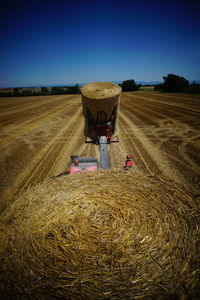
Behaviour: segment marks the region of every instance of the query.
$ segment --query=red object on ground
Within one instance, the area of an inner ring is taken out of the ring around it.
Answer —
[[[88,169],[83,170],[77,166],[78,167],[74,166],[71,166],[69,172],[71,173],[69,174],[83,173],[92,171],[96,171],[97,170],[97,166],[93,166],[86,168]]]
[[[124,170],[128,170],[132,167],[133,163],[132,158],[131,160],[132,156],[133,155],[127,155],[126,158],[124,169]]]
[[[127,159],[125,165],[127,167],[132,167],[133,161],[129,159]]]

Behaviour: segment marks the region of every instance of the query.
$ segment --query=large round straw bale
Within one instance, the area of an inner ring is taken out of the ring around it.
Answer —
[[[198,299],[199,287],[199,212],[198,207],[192,198],[179,186],[172,182],[152,176],[145,176],[114,170],[107,170],[65,177],[54,180],[50,180],[27,191],[22,195],[1,215],[0,264],[1,279],[0,284],[0,293],[3,299],[155,299]]]
[[[82,100],[83,112],[85,119],[85,129],[84,131],[86,136],[91,137],[89,138],[94,139],[96,135],[95,126],[99,121],[100,116],[99,112],[105,112],[105,121],[107,122],[111,121],[112,125],[109,131],[109,137],[117,134],[118,113],[120,100],[121,88],[120,86],[112,83],[106,82],[92,82],[85,85],[81,90],[82,96]]]

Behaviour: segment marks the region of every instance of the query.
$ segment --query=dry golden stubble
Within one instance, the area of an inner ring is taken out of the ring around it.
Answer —
[[[136,175],[132,172],[126,173],[117,169],[70,176],[48,181],[28,190],[17,199],[1,216],[1,238],[0,242],[1,264],[1,273],[0,290],[4,298],[35,299],[147,299],[153,297],[160,299],[179,298],[196,298],[199,291],[199,260],[198,256],[199,238],[199,208],[192,198],[184,191],[183,187],[171,181],[153,176]]]

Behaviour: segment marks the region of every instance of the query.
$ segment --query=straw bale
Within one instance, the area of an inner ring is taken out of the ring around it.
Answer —
[[[177,299],[198,299],[200,266],[199,259],[199,208],[193,199],[184,191],[183,187],[165,179],[152,176],[137,175],[132,172],[126,173],[119,170],[106,170],[65,177],[47,181],[25,192],[1,215],[0,264],[1,279],[0,284],[0,293],[3,299]]]
[[[82,100],[83,112],[85,119],[85,130],[84,128],[85,135],[93,139],[95,138],[95,126],[91,131],[90,121],[88,115],[88,109],[92,117],[95,122],[97,121],[97,112],[102,111],[106,112],[107,121],[109,121],[114,109],[115,111],[115,125],[113,130],[109,130],[109,136],[116,136],[117,134],[118,113],[120,101],[121,87],[115,84],[106,82],[92,82],[85,85],[81,90],[82,96]]]

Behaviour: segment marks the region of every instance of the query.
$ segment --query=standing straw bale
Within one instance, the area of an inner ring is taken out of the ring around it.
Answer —
[[[111,122],[111,127],[109,131],[109,135],[110,137],[117,134],[118,113],[120,101],[121,87],[115,84],[106,82],[93,82],[85,85],[81,90],[82,96],[82,100],[83,112],[85,119],[85,127],[84,131],[86,136],[92,138],[90,139],[95,139],[96,133],[95,125],[105,120],[106,123]],[[103,114],[100,112],[104,112]]]
[[[199,284],[200,272],[199,249],[199,208],[192,198],[186,193],[182,187],[170,181],[152,176],[135,175],[133,172],[125,173],[119,170],[107,170],[64,177],[47,181],[25,192],[1,215],[0,264],[1,277],[0,282],[0,293],[3,299],[156,299],[197,299],[200,291]]]

